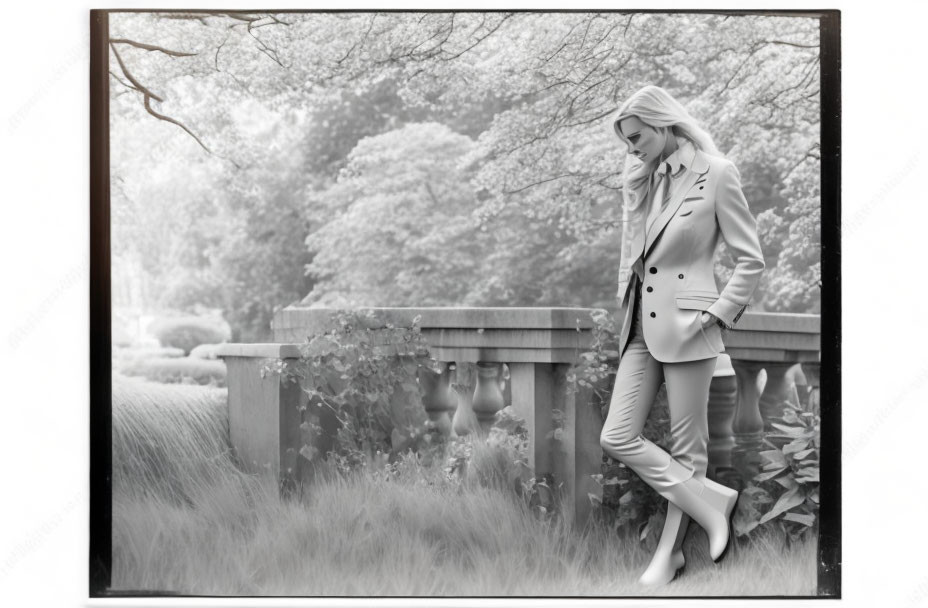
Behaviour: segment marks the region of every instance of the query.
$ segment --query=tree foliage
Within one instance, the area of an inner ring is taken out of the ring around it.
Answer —
[[[819,91],[818,22],[812,17],[674,13],[357,13],[137,13],[113,15],[111,53],[114,129],[114,245],[139,260],[162,304],[189,308],[195,301],[221,307],[257,337],[275,309],[302,297],[314,304],[441,305],[568,305],[612,307],[621,237],[619,175],[624,153],[607,120],[624,98],[645,84],[661,85],[681,100],[740,169],[748,202],[758,219],[768,268],[755,300],[757,310],[817,312],[820,298]],[[718,269],[720,283],[734,265],[721,247]]]

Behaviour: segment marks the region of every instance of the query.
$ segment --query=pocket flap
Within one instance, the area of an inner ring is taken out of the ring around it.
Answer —
[[[676,296],[675,299],[677,307],[681,309],[692,309],[706,311],[715,301],[715,299],[696,297],[686,297]]]
[[[675,297],[682,298],[696,298],[698,299],[711,298],[712,302],[721,297],[717,291],[707,290],[689,289],[687,290],[680,290],[675,292]]]

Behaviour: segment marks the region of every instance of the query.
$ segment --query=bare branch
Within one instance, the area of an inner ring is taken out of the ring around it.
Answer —
[[[122,71],[127,80],[132,83],[134,87],[148,97],[150,97],[160,102],[164,99],[152,92],[134,78],[125,65],[115,46],[111,42],[110,47],[113,52]]]
[[[512,17],[512,13],[508,13],[498,23],[483,36],[478,38],[473,44],[454,55],[442,60],[454,60],[473,49],[496,32],[508,19]],[[476,28],[475,31],[484,24],[481,21],[481,25]]]
[[[346,52],[345,56],[337,60],[336,63],[340,65],[348,59],[348,58],[355,49],[364,45],[373,27],[377,14],[378,13],[373,13],[371,16],[370,22],[368,27],[361,39],[355,42],[350,49]]]
[[[114,72],[111,69],[109,72],[111,76],[112,76],[121,84],[127,88],[135,91],[139,91],[139,89],[130,83],[125,81],[121,78]]]
[[[146,111],[157,119],[177,125],[190,135],[204,150],[212,154],[212,151],[202,142],[198,136],[194,134],[191,130],[178,120],[159,113],[151,107],[150,102],[151,96],[145,94],[144,104]]]
[[[187,57],[199,55],[197,53],[187,53],[178,51],[174,51],[154,45],[143,43],[128,39],[116,38],[110,38],[110,44],[127,44],[144,50],[160,52],[173,57]]]
[[[503,194],[515,194],[546,183],[558,180],[567,177],[573,177],[575,174],[569,173],[556,176],[538,181],[513,190],[503,190]]]

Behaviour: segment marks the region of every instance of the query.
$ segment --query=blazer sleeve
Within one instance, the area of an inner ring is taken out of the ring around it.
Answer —
[[[740,173],[733,163],[726,161],[718,182],[715,199],[715,213],[722,237],[735,258],[736,263],[733,274],[717,299],[707,310],[718,318],[730,329],[741,316],[749,303],[762,275],[765,265],[760,245],[755,219],[751,213],[741,187]]]

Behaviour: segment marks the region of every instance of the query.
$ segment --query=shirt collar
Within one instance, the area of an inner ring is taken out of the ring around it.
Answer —
[[[687,140],[683,140],[675,151],[659,165],[655,171],[658,175],[662,175],[666,173],[669,164],[671,176],[675,176],[679,174],[681,167],[691,168],[693,162],[695,158],[696,151],[693,145]]]

